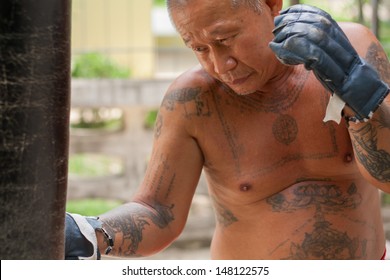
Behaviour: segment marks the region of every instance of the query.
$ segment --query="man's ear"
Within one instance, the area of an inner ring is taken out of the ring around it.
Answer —
[[[272,16],[277,16],[282,8],[283,4],[283,0],[266,0],[265,2],[269,7],[271,11]]]

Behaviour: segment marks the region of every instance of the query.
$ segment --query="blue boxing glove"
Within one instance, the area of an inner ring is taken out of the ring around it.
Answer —
[[[69,260],[86,259],[100,259],[101,255],[98,248],[96,234],[96,230],[104,232],[106,239],[108,236],[109,244],[109,249],[110,251],[113,244],[112,239],[108,235],[102,227],[102,223],[95,217],[86,217],[76,214],[66,213],[65,224],[65,259]],[[107,255],[109,251],[105,251]]]
[[[317,8],[306,5],[295,5],[283,11],[275,19],[274,40],[270,43],[270,47],[282,63],[291,65],[304,64],[305,68],[313,71],[318,80],[331,92],[335,94],[351,108],[356,114],[353,119],[357,121],[367,121],[382,102],[389,92],[389,86],[382,81],[376,70],[359,56],[337,23],[325,12]]]

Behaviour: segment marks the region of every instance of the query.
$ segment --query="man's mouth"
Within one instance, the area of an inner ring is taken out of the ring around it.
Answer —
[[[248,80],[251,75],[251,73],[243,77],[235,79],[228,83],[235,86],[240,85],[244,83]]]

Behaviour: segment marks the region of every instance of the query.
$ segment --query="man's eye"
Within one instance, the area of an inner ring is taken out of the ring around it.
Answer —
[[[218,43],[221,44],[225,45],[230,43],[235,36],[229,36],[229,37],[218,39],[217,40]]]
[[[193,51],[198,52],[204,52],[208,49],[205,47],[193,47],[193,49],[192,47]]]

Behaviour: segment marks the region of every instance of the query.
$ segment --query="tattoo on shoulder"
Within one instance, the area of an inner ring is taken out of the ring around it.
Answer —
[[[207,99],[201,97],[203,93],[201,86],[196,88],[185,88],[173,90],[167,93],[163,99],[162,106],[169,111],[174,111],[176,104],[180,104],[184,105],[185,117],[190,118],[193,116],[199,116],[197,117],[206,116],[210,116],[211,114],[210,108]]]
[[[367,62],[374,66],[377,70],[385,82],[390,85],[390,65],[389,61],[384,54],[382,55],[379,54],[384,53],[382,46],[377,43],[373,42],[369,47],[366,54],[366,58]]]
[[[355,130],[351,129],[351,133],[353,137],[352,142],[359,161],[366,169],[370,174],[374,178],[381,182],[386,183],[390,182],[390,154],[386,151],[378,148],[377,129],[370,123],[369,123],[359,129]]]

